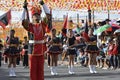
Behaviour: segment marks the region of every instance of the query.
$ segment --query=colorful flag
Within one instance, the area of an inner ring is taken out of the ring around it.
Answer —
[[[88,25],[87,16],[86,19],[85,30],[82,34],[86,41],[90,40],[89,39],[88,32],[89,30],[88,29]]]
[[[88,29],[88,22],[86,17],[86,19],[85,29],[85,33],[89,34],[88,33],[89,30]]]
[[[11,10],[10,10],[4,14],[0,16],[0,27],[1,25],[4,30],[9,23],[10,23],[11,17]]]
[[[68,20],[68,15],[67,15],[64,20],[63,27],[64,28],[66,29],[67,28]]]
[[[52,28],[52,9],[50,9],[50,19],[48,20],[48,24],[46,28],[46,32],[49,33]]]

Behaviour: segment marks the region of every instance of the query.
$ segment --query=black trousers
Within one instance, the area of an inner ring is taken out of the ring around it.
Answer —
[[[119,56],[116,55],[111,55],[110,58],[110,65],[114,67],[115,68],[119,67],[118,66],[118,61],[117,57]]]
[[[120,68],[120,54],[118,54],[118,68]]]
[[[28,66],[28,55],[24,55],[23,62],[23,66]]]

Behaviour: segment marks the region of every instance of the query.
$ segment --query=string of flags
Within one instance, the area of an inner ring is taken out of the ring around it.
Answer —
[[[101,11],[105,10],[103,11],[110,10],[120,10],[120,0],[44,0],[46,4],[54,10],[54,9],[69,10],[75,11],[76,10],[85,9],[89,9],[97,11]],[[24,0],[8,0],[10,1],[6,0],[0,0],[0,10],[2,10],[6,11],[10,9],[12,6],[13,10],[17,11],[21,11],[23,8],[23,6]],[[31,6],[31,2],[36,2],[37,4],[38,0],[29,0],[27,1],[29,5],[28,4],[29,8]]]

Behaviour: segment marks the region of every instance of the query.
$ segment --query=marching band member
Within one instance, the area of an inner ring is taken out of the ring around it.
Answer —
[[[74,74],[73,67],[74,69],[74,60],[76,53],[75,47],[74,47],[76,43],[77,43],[74,35],[72,29],[69,29],[68,32],[67,41],[66,42],[68,46],[67,54],[69,58],[69,62],[68,66],[69,72],[67,73],[71,74]]]
[[[49,43],[50,46],[49,49],[48,53],[50,54],[50,61],[51,71],[51,75],[57,75],[58,74],[57,71],[57,66],[58,58],[58,54],[61,54],[62,53],[62,49],[61,46],[62,48],[62,43],[60,43],[60,39],[57,37],[56,36],[56,29],[52,29],[51,33],[52,33],[51,39]]]
[[[34,22],[30,23],[29,20],[24,18],[22,22],[23,27],[28,31],[32,33],[34,36],[34,40],[30,41],[30,43],[33,43],[34,47],[33,46],[33,51],[30,58],[30,79],[33,80],[44,80],[44,44],[45,46],[44,42],[45,44],[44,36],[46,31],[45,30],[46,26],[47,26],[44,21],[40,21],[41,19],[41,17],[40,16],[42,11],[40,5],[33,5],[32,10],[31,8],[32,16],[32,21]],[[44,2],[45,1],[40,0],[40,4],[41,4],[47,16],[48,21],[49,21],[50,11],[49,9]]]
[[[18,55],[19,57],[19,48],[18,50],[19,41],[18,37],[16,37],[14,36],[15,32],[15,31],[13,28],[11,31],[10,29],[10,34],[7,38],[6,43],[8,44],[8,48],[5,50],[4,54],[8,57],[9,61],[8,67],[9,69],[9,76],[16,76],[15,71],[16,63],[16,59]],[[12,66],[13,63],[13,68]]]
[[[96,59],[97,56],[99,52],[99,50],[97,46],[97,38],[94,34],[93,36],[93,29],[90,29],[88,33],[89,34],[85,34],[84,32],[84,37],[86,40],[87,44],[86,51],[88,55],[89,59],[89,63],[88,61],[89,65],[90,73],[97,73],[97,72],[95,68],[97,64]]]

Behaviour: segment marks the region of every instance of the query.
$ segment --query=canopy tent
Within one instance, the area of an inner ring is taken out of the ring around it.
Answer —
[[[47,5],[53,9],[57,9],[68,10],[75,10],[86,9],[90,8],[92,10],[100,11],[105,10],[109,10],[107,9],[112,10],[120,10],[120,0],[44,0]],[[15,10],[19,10],[18,11],[22,10],[23,6],[22,8],[24,0],[0,0],[0,10],[7,10],[12,7],[14,11]],[[32,5],[31,2],[38,2],[38,0],[27,0],[29,4],[28,6],[31,6]]]

